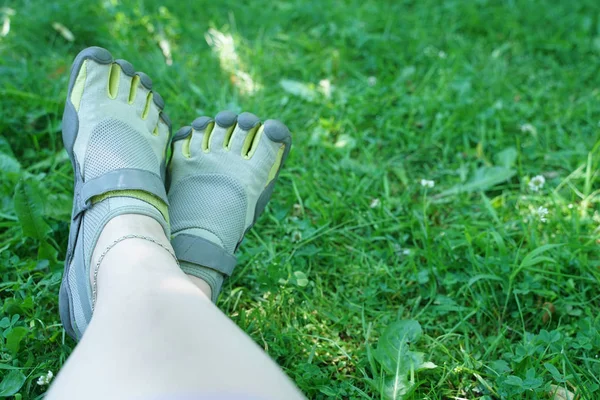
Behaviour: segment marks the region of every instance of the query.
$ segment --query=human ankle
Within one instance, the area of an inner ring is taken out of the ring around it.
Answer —
[[[144,237],[149,243],[153,241],[157,242],[150,248],[155,247],[160,250],[161,246],[164,253],[167,249],[172,252],[170,243],[166,236],[162,226],[158,222],[152,218],[144,215],[130,214],[124,214],[111,219],[104,227],[99,236],[92,254],[90,269],[90,280],[93,284],[95,277],[96,271],[96,265],[104,252],[111,246],[119,246],[112,252],[121,252],[122,246],[115,244],[115,241],[132,239],[135,237],[144,240]],[[137,258],[146,256],[146,253],[142,254],[135,254],[138,246],[131,249],[132,255]]]
[[[96,272],[91,282],[94,310],[98,304],[113,304],[122,300],[133,301],[137,298],[145,298],[165,292],[175,282],[178,289],[185,288],[192,288],[197,291],[197,287],[188,280],[178,266],[172,249],[164,247],[156,242],[139,238],[137,235],[120,241],[104,250],[101,262],[92,266]]]
[[[210,299],[212,294],[212,291],[210,285],[204,280],[195,276],[187,274],[188,277],[194,285],[196,285],[202,292],[204,294]]]

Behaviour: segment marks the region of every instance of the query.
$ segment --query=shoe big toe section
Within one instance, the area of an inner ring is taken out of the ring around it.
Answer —
[[[112,56],[107,50],[97,47],[92,47],[82,51],[76,58],[72,68],[68,99],[73,105],[80,118],[84,120],[97,119],[107,115],[116,116],[127,119],[129,123],[138,122],[136,125],[155,135],[161,129],[158,125],[165,103],[161,96],[156,92],[152,90],[152,81],[144,72],[137,72],[132,64],[125,60],[121,59],[114,60]]]
[[[163,113],[164,101],[160,95],[152,90],[152,80],[142,72],[137,72],[132,64],[125,60],[119,59],[115,60],[107,50],[95,46],[84,50],[76,57],[72,68],[67,105],[63,127],[63,138],[69,154],[75,153],[78,162],[86,180],[92,179],[110,171],[121,169],[140,169],[150,171],[160,176],[164,176],[164,161],[170,137],[170,121],[167,115]]]

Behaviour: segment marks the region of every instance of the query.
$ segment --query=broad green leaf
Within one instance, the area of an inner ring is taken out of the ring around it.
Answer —
[[[509,375],[504,382],[505,383],[509,385],[521,387],[523,386],[523,380],[520,378],[514,375]]]
[[[413,367],[415,371],[419,371],[425,369],[433,369],[437,367],[438,366],[431,362],[425,362],[424,359],[425,354],[421,352],[416,352],[410,351],[409,354],[411,356],[413,364]]]
[[[0,136],[0,153],[6,154],[10,156],[14,157],[14,154],[10,145],[4,136]]]
[[[414,385],[414,383],[410,382],[405,374],[400,375],[398,374],[392,377],[391,377],[385,381],[385,385],[383,389],[383,392],[386,398],[392,400],[400,400],[405,398],[410,392]]]
[[[402,321],[397,321],[387,327],[382,336],[385,341],[394,342],[403,342],[412,343],[416,342],[422,333],[422,329],[418,321],[412,320],[400,320]]]
[[[561,334],[559,331],[555,330],[550,331],[550,332],[544,329],[542,329],[538,335],[538,339],[545,344],[550,344],[558,342],[561,340]]]
[[[60,220],[66,219],[66,220],[70,219],[72,203],[72,195],[65,193],[53,193],[48,196],[46,200],[46,206],[44,210],[46,217],[52,218]]]
[[[491,362],[489,366],[491,370],[493,370],[497,375],[501,375],[510,371],[511,371],[511,369],[507,362],[503,360],[496,360]]]
[[[536,377],[535,368],[531,368],[527,370],[526,374],[526,378],[523,382],[523,388],[527,390],[532,390],[540,387],[543,383],[543,379],[538,377]]]
[[[18,392],[21,388],[26,380],[26,376],[22,372],[18,370],[11,370],[4,378],[0,384],[0,397],[7,397],[12,396]]]
[[[26,336],[28,332],[27,328],[21,326],[12,328],[9,332],[5,334],[6,340],[6,348],[14,354],[16,354],[19,350],[22,339]]]
[[[550,372],[556,382],[560,382],[561,383],[565,381],[565,380],[562,375],[555,366],[549,363],[543,363],[544,367]]]
[[[51,262],[56,263],[58,254],[58,252],[51,244],[46,241],[42,241],[39,245],[38,250],[38,260],[46,260]]]
[[[395,375],[399,374],[406,375],[409,373],[414,364],[407,344],[401,344],[397,347],[393,347],[392,345],[382,345],[380,342],[378,346],[373,352],[374,357],[388,374]]]
[[[43,218],[44,203],[42,197],[34,186],[29,184],[25,180],[21,180],[17,185],[15,189],[14,200],[14,208],[22,228],[24,236],[30,237],[36,239],[41,240],[52,231]]]
[[[409,351],[409,344],[416,342],[422,333],[421,325],[416,321],[412,320],[401,320],[393,323],[387,327],[383,333],[373,354],[375,358],[387,372],[394,375],[401,374],[407,374],[411,369],[415,369],[415,363],[412,352]]]
[[[295,271],[294,274],[294,276],[296,280],[296,284],[301,287],[304,287],[308,285],[309,281],[307,277],[303,272],[299,271]]]
[[[498,165],[506,168],[510,168],[514,166],[516,162],[517,156],[517,151],[514,147],[510,147],[501,151],[497,154],[495,158]]]
[[[479,191],[485,191],[491,189],[495,186],[512,178],[516,174],[515,170],[509,168],[496,166],[492,167],[488,167],[484,166],[476,170],[473,177],[466,183],[457,185],[439,194],[437,197],[441,197],[463,193],[469,193]]]
[[[9,155],[2,153],[0,153],[0,170],[4,173],[17,173],[19,172],[21,168],[20,164],[16,159]]]
[[[437,368],[437,365],[432,362],[428,361],[421,364],[420,368],[418,368],[418,370],[425,369],[433,369]]]

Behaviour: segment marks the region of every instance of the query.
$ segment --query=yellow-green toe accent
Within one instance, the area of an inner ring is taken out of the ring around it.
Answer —
[[[202,144],[202,149],[205,153],[209,152],[209,144],[210,138],[212,135],[208,134],[213,131],[214,126],[214,122],[212,122],[208,124],[208,125],[205,129]]]
[[[146,99],[146,103],[143,111],[141,117],[144,120],[148,117],[150,106],[153,100],[153,93],[151,92],[149,92]]]
[[[254,154],[258,146],[258,143],[264,129],[263,125],[259,126],[261,127],[256,127],[252,129],[248,132],[245,140],[243,145],[241,155],[246,159],[250,159]]]
[[[87,59],[82,64],[78,75],[72,89],[70,99],[76,111],[79,111],[80,105],[87,76]]]
[[[121,69],[119,65],[115,63],[113,63],[110,68],[108,84],[108,94],[109,98],[114,99],[117,97],[120,80]]]
[[[277,173],[281,166],[282,161],[285,150],[285,146],[283,143],[279,149],[278,153],[277,154],[275,162],[270,171],[268,177],[267,182],[265,186],[269,184],[276,177]]]
[[[192,134],[191,134],[182,141],[182,153],[184,157],[189,158],[191,157],[191,152],[190,148],[191,142],[193,135],[193,131]]]
[[[231,138],[233,134],[235,127],[236,126],[233,126],[226,131],[223,143],[223,147],[224,149],[229,150],[231,147]]]
[[[136,96],[138,87],[139,85],[140,77],[137,75],[135,75],[132,80],[128,99],[128,104],[133,104]]]

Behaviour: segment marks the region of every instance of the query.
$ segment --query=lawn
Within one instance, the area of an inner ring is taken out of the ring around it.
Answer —
[[[213,115],[223,109],[252,111],[263,118],[281,118],[294,133],[294,147],[268,209],[240,248],[240,264],[222,294],[218,305],[283,367],[308,398],[525,399],[599,399],[600,395],[600,5],[597,0],[463,0],[228,1],[0,0],[0,395],[24,399],[41,398],[47,386],[37,380],[51,371],[56,374],[76,343],[64,334],[58,315],[58,298],[71,209],[72,171],[61,141],[61,121],[70,63],[82,48],[99,44],[149,74],[165,101],[175,129],[202,115]]]

